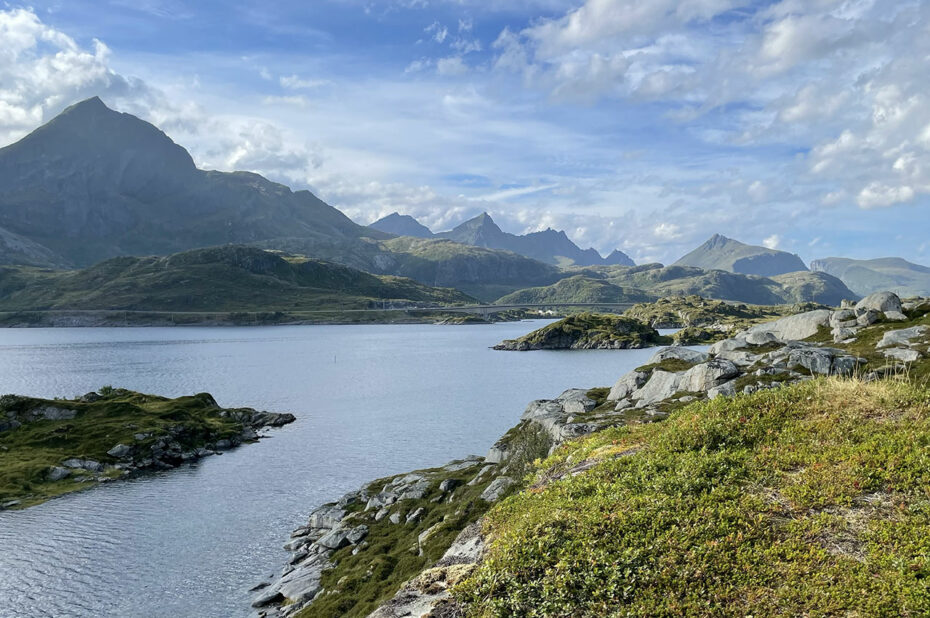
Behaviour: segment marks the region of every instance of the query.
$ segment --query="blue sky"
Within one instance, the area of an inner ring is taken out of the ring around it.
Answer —
[[[863,258],[897,254],[917,262],[930,263],[928,208],[930,201],[930,8],[926,1],[876,0],[317,0],[313,2],[182,2],[170,0],[0,3],[0,145],[13,141],[76,100],[98,94],[112,107],[150,119],[191,152],[202,168],[254,170],[297,188],[309,188],[363,224],[392,211],[412,214],[439,231],[487,209],[508,232],[563,228],[578,244],[605,252],[619,247],[639,261],[670,262],[715,232],[795,252],[806,260],[837,254]]]

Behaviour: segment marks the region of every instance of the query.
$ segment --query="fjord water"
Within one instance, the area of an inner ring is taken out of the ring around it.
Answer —
[[[182,468],[105,485],[22,511],[0,512],[0,616],[214,617],[250,615],[248,588],[278,572],[288,555],[280,548],[313,508],[378,477],[436,465],[473,453],[481,454],[516,422],[529,400],[556,396],[565,388],[604,386],[647,360],[655,350],[512,353],[489,350],[499,340],[518,336],[544,324],[525,322],[482,326],[387,325],[238,328],[7,329],[0,331],[0,392],[46,397],[77,395],[109,385],[169,396],[211,392],[220,404],[294,413],[299,419],[260,442]]]

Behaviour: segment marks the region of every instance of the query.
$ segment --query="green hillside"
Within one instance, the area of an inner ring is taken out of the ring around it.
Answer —
[[[235,245],[189,251],[165,257],[114,258],[84,270],[62,271],[7,267],[0,270],[0,311],[59,310],[218,311],[272,311],[338,309],[361,309],[380,306],[379,301],[452,304],[475,302],[472,298],[456,290],[430,287],[405,278],[373,275],[340,265],[303,258],[288,258],[255,248]]]

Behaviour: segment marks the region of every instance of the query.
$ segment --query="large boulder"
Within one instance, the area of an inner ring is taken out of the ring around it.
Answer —
[[[793,341],[802,340],[817,334],[820,328],[828,326],[833,312],[829,310],[816,310],[782,318],[776,321],[759,324],[745,331],[743,340],[755,334],[769,333],[781,341]]]
[[[732,361],[716,358],[708,362],[697,365],[685,372],[679,384],[679,390],[694,392],[705,392],[719,385],[725,381],[737,377],[740,373],[739,369]]]
[[[855,307],[855,311],[857,315],[863,314],[870,310],[876,311],[882,313],[895,312],[902,313],[902,306],[900,298],[895,294],[891,292],[879,292],[870,295],[858,302]]]
[[[570,414],[581,414],[593,410],[596,406],[596,401],[588,397],[586,389],[571,389],[566,391],[555,400],[560,403],[565,413]]]
[[[692,363],[700,363],[708,360],[708,354],[685,347],[677,346],[673,346],[660,349],[650,359],[647,364],[651,365],[660,363],[665,360],[674,359]]]
[[[919,338],[929,331],[928,327],[922,326],[915,326],[910,328],[890,331],[885,332],[880,342],[878,343],[877,348],[883,348],[897,346],[906,346],[910,345],[912,340]]]
[[[648,372],[633,371],[623,376],[615,383],[607,397],[607,401],[618,401],[628,397],[643,386],[650,377]]]

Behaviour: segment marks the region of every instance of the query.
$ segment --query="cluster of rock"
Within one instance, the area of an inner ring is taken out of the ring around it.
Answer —
[[[499,500],[513,484],[513,480],[500,474],[502,467],[476,455],[465,459],[453,461],[439,468],[401,475],[367,485],[342,497],[339,501],[321,506],[310,514],[306,524],[293,531],[291,540],[283,547],[292,554],[280,577],[273,582],[264,582],[253,589],[257,594],[252,604],[260,617],[288,617],[299,611],[321,595],[326,593],[321,582],[323,572],[334,567],[333,554],[340,549],[350,548],[353,555],[366,551],[371,530],[379,526],[407,526],[418,532],[416,552],[423,556],[424,546],[444,523],[442,519],[433,523],[429,516],[436,507],[456,504],[466,488],[474,488],[479,500],[489,503]],[[473,563],[480,552],[475,542],[476,532],[470,540],[462,536],[443,556],[436,568],[464,564],[469,558]],[[436,596],[436,586],[431,586],[430,591]]]
[[[586,349],[635,349],[653,346],[670,340],[661,336],[654,328],[638,320],[625,317],[583,313],[568,317],[539,329],[515,340],[505,340],[492,348],[496,350],[516,351]]]
[[[605,397],[587,389],[569,389],[554,399],[530,402],[518,425],[493,445],[486,456],[455,465],[471,465],[478,469],[471,483],[485,482],[482,499],[494,500],[514,487],[527,453],[546,454],[568,440],[623,423],[660,421],[678,406],[696,400],[754,392],[829,375],[847,376],[859,373],[869,379],[880,376],[882,371],[869,368],[869,360],[838,346],[847,346],[868,326],[909,319],[904,313],[930,308],[929,300],[919,299],[903,303],[893,294],[883,292],[838,310],[814,310],[759,324],[711,346],[707,351],[675,346],[659,349],[645,366],[620,377]],[[396,477],[381,491],[363,490],[314,512],[307,526],[295,532],[296,540],[287,546],[295,555],[281,580],[266,590],[255,603],[259,606],[289,598],[299,601],[294,605],[261,613],[265,615],[289,615],[323,592],[319,584],[322,571],[332,566],[328,560],[333,542],[320,540],[334,538],[350,544],[349,533],[362,540],[359,515],[349,513],[346,504],[366,504],[361,513],[377,519],[387,517],[398,525],[409,525],[411,514],[397,508],[407,497],[419,495],[432,481],[418,474]],[[483,554],[484,544],[478,523],[465,528],[441,560],[409,581],[391,600],[372,613],[371,618],[394,618],[402,616],[443,617],[458,615],[448,589],[469,575]],[[919,325],[897,330],[886,330],[871,355],[907,361],[918,359],[930,349],[930,326]],[[832,345],[818,342],[829,331],[838,341]],[[568,473],[580,474],[589,466],[583,461]],[[363,539],[353,551],[363,551],[366,544]]]

